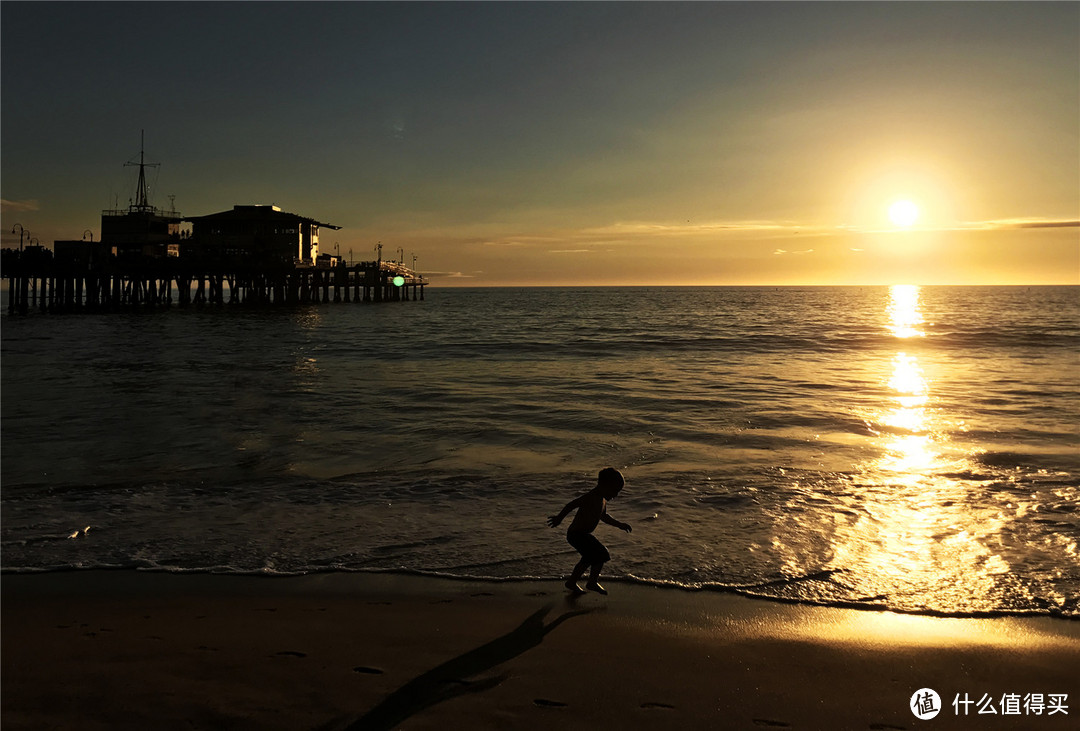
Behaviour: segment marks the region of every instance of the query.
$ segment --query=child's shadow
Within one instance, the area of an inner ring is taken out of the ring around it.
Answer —
[[[498,685],[508,677],[506,673],[477,680],[469,679],[514,658],[539,645],[547,634],[568,619],[595,611],[598,607],[567,611],[545,626],[544,619],[556,604],[552,602],[533,613],[520,625],[510,632],[444,663],[407,682],[361,717],[344,726],[334,724],[322,728],[343,729],[347,731],[373,731],[394,728],[415,713],[460,695],[487,690]]]

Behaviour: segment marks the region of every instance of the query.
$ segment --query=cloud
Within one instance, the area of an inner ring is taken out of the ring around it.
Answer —
[[[481,242],[486,246],[507,247],[521,247],[537,245],[547,245],[563,243],[565,238],[558,236],[536,235],[521,234],[509,234],[502,238],[494,238],[486,239]]]
[[[803,228],[796,223],[758,220],[746,220],[742,221],[718,221],[694,223],[690,221],[679,224],[655,222],[620,222],[605,226],[583,229],[581,234],[605,236],[682,236],[705,235],[726,232],[746,231],[751,232],[797,231]]]
[[[1076,220],[1023,220],[1013,222],[1012,228],[1059,228],[1080,227],[1080,221]]]
[[[458,271],[454,272],[430,272],[424,271],[422,273],[425,278],[434,278],[438,277],[447,278],[472,278],[475,276]]]
[[[784,255],[789,254],[800,255],[813,253],[815,249],[800,250],[794,251],[790,251],[782,249],[777,249],[773,252],[775,256],[776,255]]]
[[[1069,228],[1080,227],[1080,221],[1072,219],[1031,218],[996,219],[992,220],[961,223],[953,227],[945,227],[941,230],[956,230],[960,231],[981,230],[1006,230],[1052,228]]]
[[[877,234],[884,233],[891,234],[915,231],[922,232],[942,232],[993,231],[1027,229],[1058,228],[1069,228],[1080,227],[1080,221],[1072,219],[1031,218],[994,219],[982,221],[958,222],[954,224],[931,224],[905,229],[893,227],[882,228],[878,227],[868,228],[845,225],[837,227],[837,230],[857,234]]]
[[[19,201],[11,201],[4,199],[0,199],[0,212],[9,213],[15,212],[34,211],[40,210],[39,200],[34,199]]]
[[[666,238],[715,240],[726,235],[759,234],[770,236],[801,233],[810,236],[829,233],[833,230],[785,221],[744,220],[740,221],[679,222],[623,221],[605,225],[551,230],[529,234],[518,232],[476,238],[474,242],[490,247],[545,247],[549,253],[581,253],[594,252],[598,246],[645,244]]]

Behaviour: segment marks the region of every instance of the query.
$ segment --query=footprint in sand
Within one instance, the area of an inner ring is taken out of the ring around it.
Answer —
[[[538,698],[533,701],[536,706],[548,708],[562,708],[567,707],[567,704],[562,702],[540,698]]]
[[[353,668],[354,672],[365,674],[380,675],[384,673],[384,671],[380,669],[372,667],[366,666],[358,666]]]
[[[872,731],[907,731],[907,727],[893,725],[885,723],[874,723],[869,726]]]
[[[303,658],[307,657],[306,653],[299,652],[295,651],[281,651],[276,653],[276,656],[295,657],[299,658]]]
[[[660,709],[671,710],[675,709],[675,706],[670,704],[659,702],[648,702],[641,704],[641,709]]]
[[[754,725],[769,727],[782,727],[786,728],[791,727],[789,723],[767,719],[753,719]]]

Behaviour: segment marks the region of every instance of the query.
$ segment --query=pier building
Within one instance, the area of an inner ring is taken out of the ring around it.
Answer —
[[[117,209],[103,210],[101,217],[101,242],[115,249],[117,256],[140,255],[150,257],[179,256],[179,242],[181,230],[182,216],[175,210],[166,212],[150,204],[145,172],[146,167],[156,167],[159,163],[145,163],[144,138],[141,143],[139,163],[129,162],[126,166],[138,166],[139,172],[134,199],[126,210]]]
[[[144,153],[140,151],[139,171],[136,194],[128,208],[102,211],[100,241],[57,240],[52,251],[39,246],[0,251],[0,275],[8,281],[8,313],[25,314],[30,312],[115,311],[171,305],[175,300],[180,306],[217,304],[244,305],[289,305],[334,302],[382,302],[424,299],[425,278],[402,262],[382,261],[380,244],[377,260],[354,263],[319,252],[319,229],[338,230],[342,227],[284,211],[274,205],[236,205],[229,211],[187,218],[174,209],[163,211],[150,204],[146,182]],[[181,227],[190,222],[190,232]]]
[[[235,205],[232,210],[184,219],[192,223],[192,236],[183,242],[183,255],[205,260],[261,261],[299,265],[313,265],[319,258],[319,233],[321,228],[340,230],[340,226],[320,222],[314,219],[282,211],[279,207],[271,205]]]

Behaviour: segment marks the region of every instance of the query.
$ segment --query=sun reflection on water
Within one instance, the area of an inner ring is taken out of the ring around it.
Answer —
[[[889,385],[893,392],[891,399],[893,407],[881,416],[881,421],[894,432],[886,446],[887,453],[878,466],[884,470],[891,472],[912,473],[925,471],[934,465],[937,455],[929,430],[929,421],[926,408],[928,400],[928,385],[916,358],[901,351],[893,360],[893,370]]]
[[[890,288],[890,304],[889,308],[890,322],[890,330],[895,337],[902,338],[921,337],[925,336],[925,332],[917,328],[924,323],[919,305],[920,289],[917,285],[895,285]]]
[[[886,453],[876,466],[887,472],[904,474],[906,483],[916,479],[936,464],[938,455],[927,410],[929,399],[929,384],[916,357],[902,350],[893,359],[891,376],[888,382],[891,392],[891,408],[881,416],[881,423],[890,428],[890,438],[886,445]],[[905,339],[924,336],[925,332],[916,327],[924,322],[919,304],[920,288],[913,285],[897,285],[890,288],[889,329],[896,338]]]
[[[883,381],[887,388],[885,399],[871,418],[877,425],[872,442],[877,454],[860,466],[859,518],[841,529],[840,540],[834,543],[834,565],[853,568],[846,578],[869,597],[882,595],[901,605],[905,594],[936,597],[932,603],[952,609],[971,607],[1000,590],[996,578],[1010,569],[994,548],[1004,517],[997,511],[976,506],[963,479],[956,476],[969,468],[967,460],[948,439],[949,421],[934,399],[934,382],[924,371],[912,339],[925,337],[919,286],[892,286],[883,323],[898,345]]]

